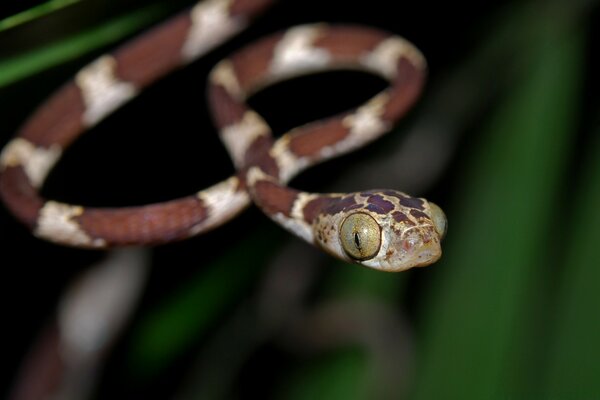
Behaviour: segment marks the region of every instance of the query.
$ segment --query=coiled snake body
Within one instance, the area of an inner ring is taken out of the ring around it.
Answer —
[[[225,223],[253,202],[271,218],[292,233],[342,259],[385,271],[398,271],[435,262],[441,255],[440,242],[446,230],[446,217],[436,204],[393,190],[371,190],[345,194],[317,194],[298,191],[285,186],[295,175],[314,164],[361,147],[389,130],[418,97],[425,79],[426,63],[420,52],[404,39],[372,28],[319,24],[294,27],[251,44],[216,65],[210,74],[208,94],[211,111],[220,136],[238,171],[235,176],[191,196],[163,203],[123,208],[90,208],[43,199],[38,190],[66,147],[80,134],[90,128],[164,74],[195,59],[243,28],[251,18],[270,5],[271,0],[207,0],[122,47],[113,54],[103,56],[81,70],[74,79],[59,90],[32,115],[0,154],[0,195],[10,210],[40,238],[67,245],[95,248],[133,244],[158,244],[197,235]],[[244,103],[248,95],[276,82],[329,69],[358,69],[379,75],[390,82],[389,87],[356,109],[296,128],[274,141],[268,124]]]

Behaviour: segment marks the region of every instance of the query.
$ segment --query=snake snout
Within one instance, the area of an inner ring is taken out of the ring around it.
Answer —
[[[437,228],[429,224],[411,228],[404,231],[393,244],[389,252],[390,256],[390,265],[396,265],[396,270],[405,270],[414,267],[430,265],[439,259],[441,255],[440,237],[437,232]]]

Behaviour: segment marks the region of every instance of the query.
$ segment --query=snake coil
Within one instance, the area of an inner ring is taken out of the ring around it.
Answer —
[[[300,172],[313,165],[361,147],[387,132],[404,115],[420,94],[426,76],[426,63],[420,52],[405,39],[376,29],[358,26],[317,24],[297,26],[254,42],[215,65],[209,77],[209,105],[221,139],[236,166],[237,174],[224,181],[186,197],[162,203],[123,208],[94,208],[68,204],[42,198],[38,193],[46,177],[70,143],[163,75],[197,58],[245,27],[249,20],[269,7],[272,0],[206,0],[120,48],[88,65],[37,109],[0,153],[0,196],[13,214],[41,238],[65,245],[93,248],[138,244],[156,244],[182,239],[206,232],[230,220],[253,201],[263,212],[286,229],[338,258],[380,270],[397,271],[433,263],[442,255],[440,243],[446,231],[446,219],[440,208],[431,202],[393,190],[371,190],[340,194],[305,193],[288,187],[287,183]],[[275,140],[267,123],[244,102],[249,95],[274,83],[300,76],[333,69],[362,70],[382,77],[390,83],[387,88],[357,108],[329,118],[300,126]]]

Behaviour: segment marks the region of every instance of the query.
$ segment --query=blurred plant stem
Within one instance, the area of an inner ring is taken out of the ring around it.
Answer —
[[[40,18],[53,12],[76,3],[82,0],[51,0],[11,16],[4,19],[0,20],[0,32],[31,21],[35,19]]]

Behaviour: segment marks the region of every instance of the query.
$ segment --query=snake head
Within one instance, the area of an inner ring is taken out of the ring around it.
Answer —
[[[441,257],[441,241],[445,234],[447,223],[443,211],[436,205],[421,198],[414,198],[398,191],[385,190],[364,192],[352,194],[352,202],[348,196],[336,199],[325,207],[313,223],[313,231],[316,242],[328,252],[339,258],[383,271],[397,272],[416,267],[430,265]]]

